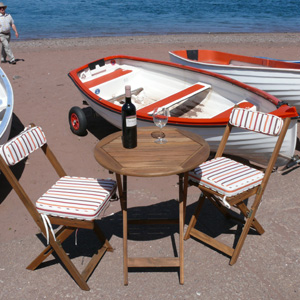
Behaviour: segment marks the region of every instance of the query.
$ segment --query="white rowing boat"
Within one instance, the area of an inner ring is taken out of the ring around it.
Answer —
[[[6,75],[2,69],[1,67],[0,69],[0,145],[4,144],[8,139],[10,134],[11,127],[13,114],[14,101],[14,97],[12,88],[10,83]]]
[[[168,120],[168,126],[176,126],[199,134],[206,139],[210,146],[212,151],[216,150],[220,141],[232,109],[236,103],[245,108],[274,114],[283,118],[289,116],[293,118],[281,150],[281,155],[276,165],[285,165],[294,154],[297,135],[297,121],[298,115],[295,108],[287,105],[280,106],[280,102],[277,98],[257,89],[223,76],[193,68],[178,65],[173,63],[133,57],[121,56],[110,56],[75,69],[68,74],[93,110],[113,125],[121,129],[121,108],[124,102],[125,85],[131,85],[134,96],[132,97],[137,109],[138,126],[153,126],[152,113],[155,107],[169,107],[171,115]],[[225,152],[229,154],[239,156],[254,162],[264,164],[271,155],[276,138],[269,136],[262,138],[253,132],[246,132],[242,129],[236,131],[232,134]],[[86,130],[87,123],[83,111],[76,106],[70,109],[69,118],[71,130],[77,134],[83,134]]]
[[[268,58],[245,56],[210,50],[177,50],[169,52],[171,62],[173,62],[188,66],[194,67],[224,75],[270,93],[280,100],[286,102],[290,105],[295,106],[299,114],[300,112],[300,64],[291,62],[276,60]]]

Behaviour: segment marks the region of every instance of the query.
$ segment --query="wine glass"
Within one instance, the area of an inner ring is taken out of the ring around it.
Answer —
[[[167,140],[163,137],[165,136],[163,132],[162,133],[162,128],[167,124],[168,120],[169,111],[168,108],[162,108],[158,107],[157,109],[156,107],[153,113],[153,120],[156,126],[160,128],[158,139],[155,140],[155,142],[159,144],[163,144],[167,142]]]

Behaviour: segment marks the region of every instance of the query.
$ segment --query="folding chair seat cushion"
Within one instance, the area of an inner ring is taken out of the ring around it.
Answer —
[[[193,171],[189,172],[189,179],[203,186],[219,193],[227,197],[231,197],[250,189],[261,184],[265,173],[225,157],[218,157],[216,158],[205,162],[199,166]]]
[[[59,217],[63,217],[87,220],[93,220],[103,211],[116,191],[116,181],[109,179],[99,179],[79,177],[64,176],[57,181],[44,195],[37,200],[36,207],[39,213]]]

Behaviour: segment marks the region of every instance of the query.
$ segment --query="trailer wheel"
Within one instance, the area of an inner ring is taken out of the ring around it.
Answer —
[[[69,112],[69,120],[70,128],[73,133],[77,135],[82,136],[86,134],[87,126],[87,120],[85,115],[82,109],[78,107],[72,107]]]

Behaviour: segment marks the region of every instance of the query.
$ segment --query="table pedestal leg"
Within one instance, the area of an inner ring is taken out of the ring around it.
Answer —
[[[128,285],[128,267],[130,262],[130,267],[179,267],[180,271],[180,284],[184,284],[184,229],[185,215],[187,195],[188,179],[188,173],[184,173],[179,175],[179,258],[128,258],[128,226],[127,203],[127,176],[123,176],[123,183],[119,174],[116,174],[116,178],[117,182],[120,199],[123,218],[123,263],[124,285]],[[168,220],[169,225],[171,220]]]
[[[180,271],[180,284],[184,284],[184,231],[185,215],[186,209],[187,193],[188,183],[188,172],[179,175],[179,249]]]
[[[123,267],[124,285],[128,285],[128,248],[127,244],[128,226],[127,205],[127,176],[123,176],[123,185],[122,182],[120,174],[116,174],[116,178],[117,182],[121,205],[122,212],[123,218]]]

